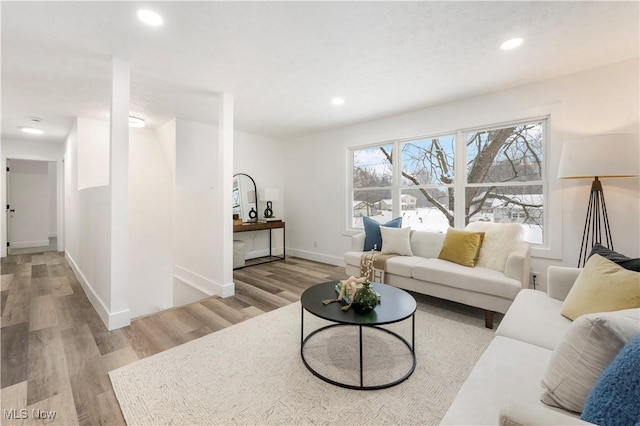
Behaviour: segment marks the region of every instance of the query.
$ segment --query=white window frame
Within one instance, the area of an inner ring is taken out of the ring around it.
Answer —
[[[487,186],[487,183],[467,184],[465,133],[485,131],[540,121],[544,122],[544,141],[542,149],[542,180],[523,183],[516,186],[542,185],[543,191],[543,244],[532,244],[532,257],[560,259],[562,252],[562,211],[560,190],[561,182],[551,174],[551,170],[557,170],[557,165],[561,143],[561,134],[560,130],[562,123],[561,105],[552,105],[542,114],[532,115],[528,117],[485,126],[476,126],[431,134],[418,135],[414,137],[390,140],[347,148],[347,187],[346,232],[351,235],[363,232],[363,228],[353,228],[353,171],[354,151],[386,145],[393,145],[393,172],[392,187],[393,217],[401,216],[400,200],[401,190],[414,187],[402,186],[401,153],[400,144],[421,139],[455,135],[454,156],[455,179],[453,185],[455,197],[455,216],[454,223],[456,228],[464,228],[464,197],[457,194],[464,194],[467,187]],[[442,187],[447,185],[424,185],[423,187]],[[515,186],[507,181],[503,186]]]

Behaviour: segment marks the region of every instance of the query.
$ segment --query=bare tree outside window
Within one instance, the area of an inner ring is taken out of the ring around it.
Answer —
[[[546,120],[541,120],[496,129],[459,132],[455,134],[400,142],[354,151],[353,195],[354,202],[365,202],[375,206],[375,212],[381,223],[400,213],[404,218],[403,223],[417,229],[445,229],[456,224],[456,216],[462,221],[458,226],[462,227],[472,221],[516,222],[524,224],[528,231],[528,240],[535,243],[543,243],[544,191],[543,168],[543,150]],[[456,197],[464,197],[464,215],[456,215]],[[456,155],[465,155],[466,168],[456,171]],[[399,189],[399,206],[393,206],[391,201],[393,188]],[[394,157],[400,164],[400,175],[394,179],[393,172]],[[362,158],[376,159],[368,163],[361,161],[357,162],[355,152]],[[398,155],[393,155],[393,149],[398,149]]]

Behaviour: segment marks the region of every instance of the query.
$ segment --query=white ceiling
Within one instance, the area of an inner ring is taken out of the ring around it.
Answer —
[[[235,121],[237,129],[282,139],[365,121],[639,57],[640,2],[630,2],[151,2],[5,2],[0,2],[2,33],[2,138],[63,141],[76,116],[108,119],[111,55],[131,60],[131,111],[155,129],[174,116],[212,124],[216,122],[216,92],[228,91],[235,95]],[[136,11],[143,6],[161,13],[166,24],[159,28],[148,27],[137,20]],[[16,128],[28,124],[31,116],[41,117],[45,136],[26,136]],[[501,42],[516,35],[526,40],[519,49],[505,53],[498,48]],[[345,97],[345,104],[337,107],[329,103],[333,96]]]

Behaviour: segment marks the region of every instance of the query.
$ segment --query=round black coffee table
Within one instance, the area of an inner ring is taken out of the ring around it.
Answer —
[[[301,347],[300,351],[302,360],[307,369],[322,380],[335,385],[351,389],[368,390],[387,388],[398,384],[405,380],[414,372],[416,366],[415,345],[415,313],[417,306],[416,302],[412,295],[401,289],[386,284],[372,283],[371,287],[381,296],[381,301],[373,311],[366,313],[360,313],[352,306],[346,313],[340,309],[345,303],[337,302],[326,305],[322,304],[323,300],[337,298],[335,287],[338,281],[333,281],[316,285],[305,290],[301,296]],[[324,376],[311,367],[305,358],[304,349],[306,344],[312,337],[321,332],[339,326],[357,326],[359,330],[359,345],[360,385],[354,385],[340,382]],[[366,327],[388,333],[403,343],[409,350],[413,360],[410,368],[403,376],[389,383],[371,386],[364,386],[363,367],[362,327]],[[304,310],[318,317],[335,323],[319,328],[304,337]],[[381,326],[399,322],[411,317],[412,321],[411,336],[411,343],[398,334]]]

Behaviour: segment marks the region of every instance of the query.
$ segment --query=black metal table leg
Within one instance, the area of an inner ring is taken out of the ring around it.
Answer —
[[[359,348],[360,368],[360,386],[364,388],[363,379],[363,353],[362,332],[362,327],[360,324],[359,329]]]

